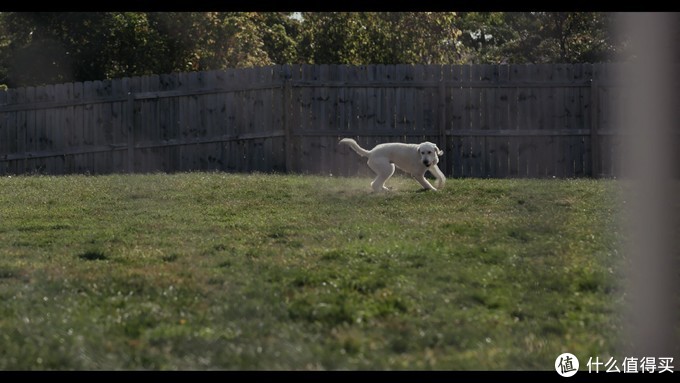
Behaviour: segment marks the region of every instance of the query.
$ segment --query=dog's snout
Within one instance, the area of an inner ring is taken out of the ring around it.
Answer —
[[[430,162],[427,160],[423,160],[423,164],[426,166],[430,166]]]

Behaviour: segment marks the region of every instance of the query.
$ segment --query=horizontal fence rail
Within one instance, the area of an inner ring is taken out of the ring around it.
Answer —
[[[621,135],[614,117],[626,94],[613,76],[617,64],[549,64],[543,65],[293,65],[160,75],[14,89],[0,92],[0,174],[52,174],[215,170],[241,172],[258,171],[350,175],[371,175],[364,159],[337,143],[342,137],[353,137],[366,149],[383,142],[435,142],[446,151],[439,165],[448,177],[606,177],[618,175]]]

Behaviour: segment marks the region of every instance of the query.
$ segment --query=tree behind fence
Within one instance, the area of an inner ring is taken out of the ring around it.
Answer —
[[[343,175],[370,174],[364,160],[336,142],[342,137],[354,137],[367,149],[381,142],[436,142],[446,152],[439,167],[450,177],[549,177],[616,176],[619,140],[613,113],[621,102],[621,94],[612,79],[614,64],[539,65],[381,65],[359,66],[329,65],[295,65],[172,74],[14,89],[0,93],[0,174],[44,173],[49,174],[218,170],[232,172],[290,172]]]

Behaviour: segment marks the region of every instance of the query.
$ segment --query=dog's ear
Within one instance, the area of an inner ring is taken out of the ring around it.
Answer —
[[[444,151],[440,149],[435,145],[435,150],[438,156],[443,156],[444,152]]]

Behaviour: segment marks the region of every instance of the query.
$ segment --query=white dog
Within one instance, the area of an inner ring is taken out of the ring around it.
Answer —
[[[423,177],[428,170],[437,178],[437,188],[443,188],[446,178],[438,167],[439,157],[444,154],[436,145],[430,142],[425,142],[418,144],[390,143],[379,144],[369,151],[360,147],[354,139],[344,138],[338,143],[348,145],[362,157],[368,157],[368,165],[377,175],[371,184],[374,191],[389,191],[383,184],[394,174],[395,166],[411,175],[422,185],[425,190],[437,190]]]

